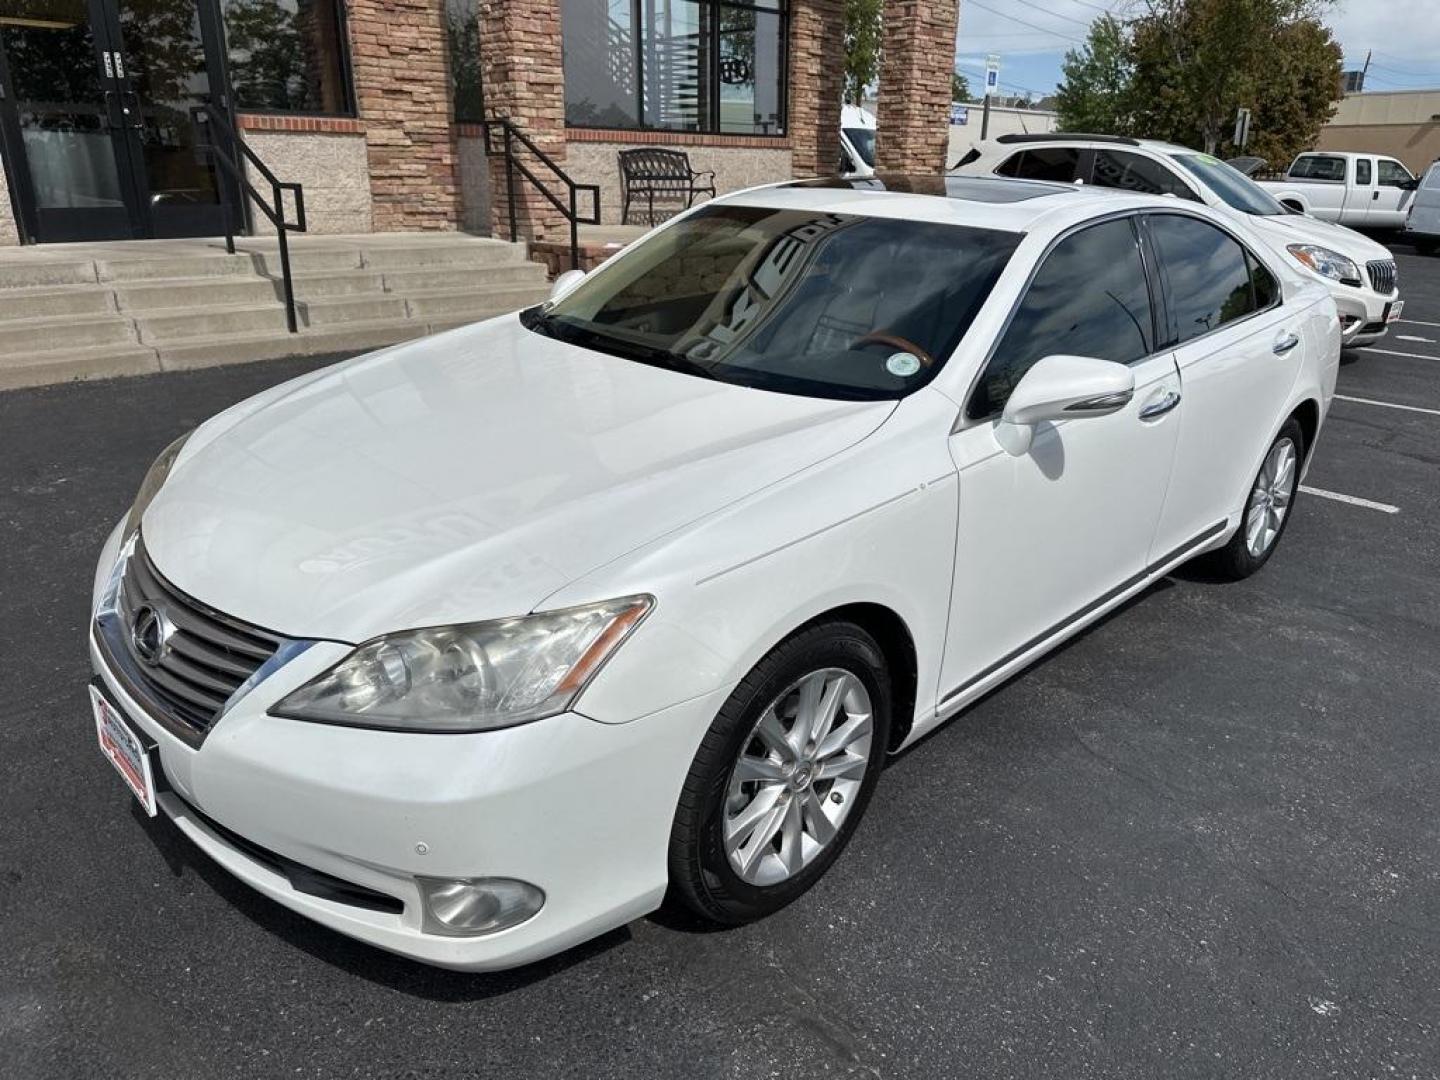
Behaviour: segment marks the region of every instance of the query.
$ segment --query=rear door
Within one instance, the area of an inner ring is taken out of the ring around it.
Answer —
[[[1169,166],[1146,156],[1134,152],[1099,148],[1094,151],[1090,182],[1096,186],[1138,193],[1173,196],[1195,202],[1202,201],[1195,189]]]
[[[1158,257],[1169,313],[1167,340],[1174,345],[1183,402],[1172,476],[1151,552],[1151,562],[1158,562],[1202,536],[1216,534],[1241,508],[1262,456],[1276,430],[1301,366],[1301,319],[1284,305],[1279,284],[1260,259],[1233,235],[1205,218],[1179,213],[1147,214],[1146,228]]]
[[[1373,203],[1378,194],[1375,182],[1375,173],[1373,159],[1361,156],[1354,159],[1352,167],[1352,181],[1348,186],[1346,202],[1340,220],[1349,225],[1368,225],[1372,223]]]

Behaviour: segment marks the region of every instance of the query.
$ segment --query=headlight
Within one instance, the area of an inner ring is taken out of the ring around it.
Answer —
[[[1320,246],[1307,244],[1294,244],[1287,247],[1287,251],[1298,261],[1307,268],[1323,277],[1347,284],[1358,285],[1362,284],[1360,270],[1355,262],[1337,252]]]
[[[383,636],[361,645],[334,667],[291,693],[269,711],[274,715],[298,719],[403,731],[472,732],[512,726],[565,711],[607,659],[651,609],[654,600],[646,595],[631,597],[511,619],[417,630]]]
[[[154,461],[147,472],[138,491],[127,519],[124,533],[127,538],[133,535],[139,526],[144,512],[163,485],[181,451],[193,432],[182,435],[166,447]]]

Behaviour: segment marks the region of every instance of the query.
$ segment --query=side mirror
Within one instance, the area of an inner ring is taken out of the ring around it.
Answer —
[[[557,300],[569,292],[581,282],[587,275],[586,271],[578,269],[573,269],[558,275],[551,285],[549,293],[549,300]]]
[[[1097,358],[1058,354],[1044,357],[1026,372],[1007,400],[995,431],[997,441],[1012,457],[1028,453],[1036,427],[1040,422],[1108,415],[1122,409],[1134,395],[1134,373],[1129,367]]]

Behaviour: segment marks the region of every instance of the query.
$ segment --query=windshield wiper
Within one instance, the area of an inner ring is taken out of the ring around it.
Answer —
[[[719,378],[710,367],[665,349],[609,334],[583,324],[553,316],[540,309],[531,309],[537,312],[527,320],[528,328],[568,343],[685,374],[714,380]]]

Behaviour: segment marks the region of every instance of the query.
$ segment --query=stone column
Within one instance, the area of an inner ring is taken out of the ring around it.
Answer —
[[[440,0],[347,0],[355,92],[366,135],[375,231],[442,230],[457,228],[459,215],[454,138],[451,117],[448,48]]]
[[[958,0],[885,0],[881,68],[878,95],[876,170],[934,174],[944,171],[958,15]]]
[[[481,0],[479,10],[482,83],[486,117],[509,117],[528,138],[562,167],[566,156],[565,109],[561,10],[559,0]],[[535,239],[568,235],[568,223],[518,172],[515,177],[519,228],[523,236]],[[510,238],[505,161],[500,128],[494,128],[490,158],[492,235],[504,239]],[[559,198],[566,199],[565,189],[531,153],[516,147],[526,166]],[[589,212],[588,200],[577,208],[581,214]]]
[[[793,173],[797,177],[827,176],[836,173],[840,152],[839,135],[841,106],[844,92],[844,0],[791,0],[789,55],[789,135],[792,146]]]

